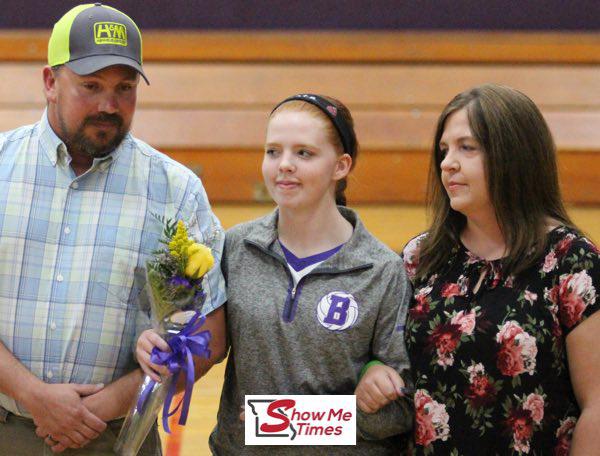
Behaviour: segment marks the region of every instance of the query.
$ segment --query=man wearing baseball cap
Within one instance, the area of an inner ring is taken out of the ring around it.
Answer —
[[[38,123],[0,134],[0,455],[40,455],[72,448],[68,454],[95,455],[110,454],[124,416],[135,397],[142,377],[132,356],[138,334],[148,327],[148,317],[138,306],[144,275],[143,266],[157,248],[164,229],[158,218],[183,220],[197,241],[211,240],[216,263],[205,279],[206,302],[203,312],[208,315],[205,328],[213,331],[212,354],[205,367],[221,356],[224,350],[222,334],[225,295],[223,278],[218,264],[222,253],[223,231],[211,210],[201,181],[191,171],[129,134],[140,76],[148,83],[142,65],[142,39],[139,29],[129,17],[118,10],[98,3],[77,6],[65,14],[55,25],[48,45],[48,64],[42,71],[47,107]],[[149,455],[161,454],[159,439],[155,428],[138,454]]]

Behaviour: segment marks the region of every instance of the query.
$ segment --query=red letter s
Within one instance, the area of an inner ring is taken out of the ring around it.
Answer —
[[[273,433],[280,432],[288,428],[289,424],[289,420],[287,416],[286,416],[276,410],[282,408],[286,410],[295,406],[295,401],[290,399],[282,399],[270,403],[267,409],[267,414],[272,418],[277,419],[282,421],[278,424],[271,424],[265,423],[261,424],[260,429],[262,432],[269,433]]]

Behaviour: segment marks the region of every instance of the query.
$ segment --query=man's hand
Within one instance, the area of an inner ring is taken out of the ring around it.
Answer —
[[[31,414],[37,427],[36,434],[52,447],[52,451],[60,452],[67,448],[80,448],[99,436],[106,428],[106,423],[86,408],[82,400],[83,397],[96,393],[102,389],[104,385],[60,384],[50,384],[42,383],[24,404],[27,409]]]
[[[405,384],[403,380],[397,372],[391,367],[384,365],[376,365],[370,367],[360,380],[355,392],[359,409],[368,414],[374,413],[397,398],[403,395],[402,390]]]

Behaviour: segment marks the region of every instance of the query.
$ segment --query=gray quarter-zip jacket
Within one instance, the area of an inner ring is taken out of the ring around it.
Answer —
[[[211,451],[217,455],[302,455],[373,455],[402,454],[407,437],[399,435],[412,429],[413,405],[405,399],[398,400],[372,415],[357,413],[357,446],[244,446],[244,425],[238,417],[246,394],[354,394],[361,368],[370,360],[377,359],[396,369],[409,384],[409,363],[403,335],[406,315],[412,291],[400,257],[370,234],[352,210],[340,206],[339,211],[354,227],[352,237],[339,251],[298,282],[295,288],[277,237],[277,210],[263,218],[236,226],[227,232],[222,266],[227,285],[227,330],[230,349],[216,427],[210,438]],[[332,295],[353,297],[356,311],[335,311],[336,300]]]

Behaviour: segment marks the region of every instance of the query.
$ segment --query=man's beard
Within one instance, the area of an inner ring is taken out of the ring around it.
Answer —
[[[65,136],[64,142],[71,154],[74,152],[94,158],[101,158],[106,156],[117,148],[129,130],[124,127],[122,117],[117,114],[112,114],[102,113],[95,116],[87,116],[79,126],[75,132],[69,131],[61,115],[58,116],[62,131]],[[99,129],[94,136],[89,135],[85,133],[86,126],[95,122],[112,123],[116,128],[116,132],[113,138],[107,141],[110,132]]]

